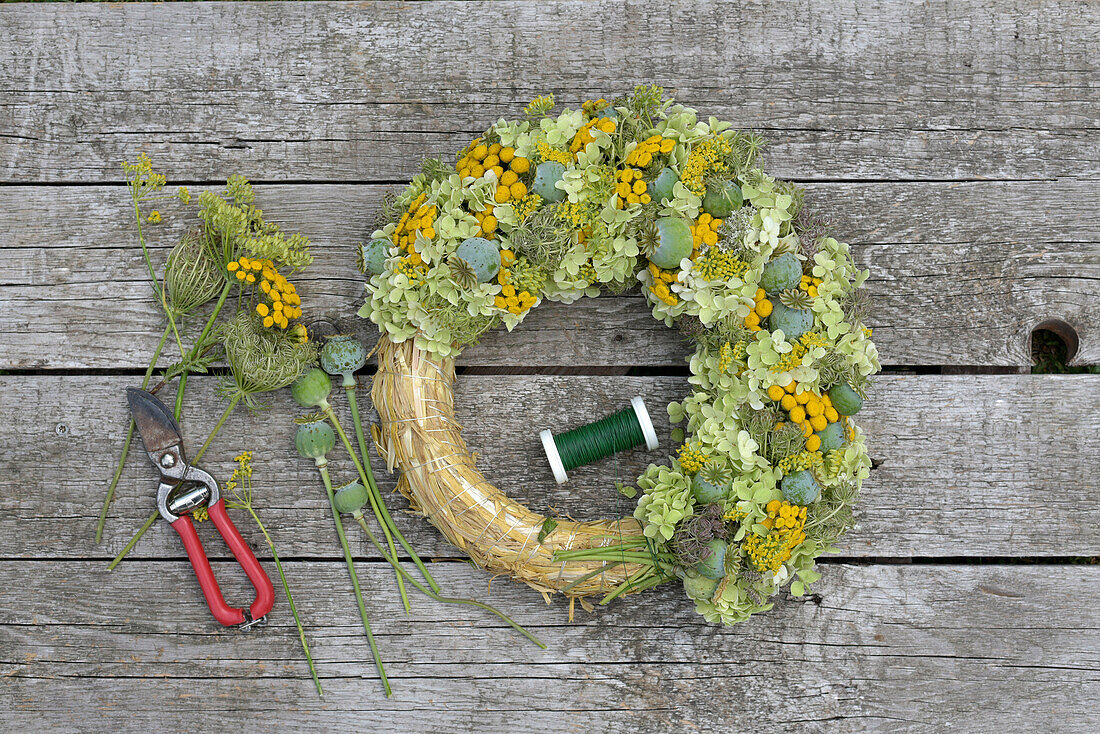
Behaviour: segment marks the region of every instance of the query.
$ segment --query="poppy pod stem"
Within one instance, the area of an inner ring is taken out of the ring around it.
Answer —
[[[391,530],[393,522],[380,495],[376,490],[370,489],[371,483],[365,482],[368,488],[370,503],[380,524],[392,557],[396,558],[397,554]],[[360,451],[360,456],[364,467],[369,466],[369,455],[366,444],[359,414],[355,390],[355,382],[353,377],[351,385],[345,384],[351,412]],[[403,576],[397,572],[397,580],[406,613],[410,611]]]
[[[334,492],[327,468],[327,459],[322,455],[314,458],[325,487],[337,532],[344,555],[359,609],[363,626],[378,670],[383,684],[386,697],[392,697],[392,691],[372,632],[351,553],[339,513],[336,508]]]
[[[369,469],[365,469],[331,407],[326,404],[322,408],[323,413],[333,425],[349,453],[361,479],[371,492],[374,508],[380,524],[384,526],[388,524],[395,536],[411,557],[413,561],[433,590],[439,593],[440,587],[428,571],[421,560],[404,537],[397,529],[382,502],[373,474]]]
[[[493,613],[544,650],[547,646],[537,637],[502,612],[488,604],[471,599],[448,597],[443,596],[420,583],[399,565],[395,557],[388,556],[367,525],[361,511],[353,515],[370,541],[382,555],[384,559],[392,565],[400,575],[405,576],[413,586],[426,595],[435,600],[442,603],[466,605],[480,608]]]

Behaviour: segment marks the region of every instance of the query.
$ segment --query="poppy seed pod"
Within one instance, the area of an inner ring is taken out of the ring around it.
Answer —
[[[360,482],[352,482],[335,489],[334,502],[337,511],[343,514],[352,514],[358,517],[362,516],[362,508],[370,501],[367,489]]]
[[[321,364],[325,372],[331,375],[341,375],[343,379],[342,386],[347,387],[356,385],[353,373],[365,365],[367,358],[367,351],[364,345],[352,335],[346,334],[340,334],[329,337],[321,353]]]
[[[335,445],[335,434],[329,424],[317,415],[307,417],[300,422],[295,435],[295,444],[298,451],[304,458],[323,459],[328,452],[332,450]]]
[[[318,368],[312,368],[296,380],[291,386],[292,395],[299,405],[307,408],[328,406],[327,398],[331,392],[331,380],[326,372]]]

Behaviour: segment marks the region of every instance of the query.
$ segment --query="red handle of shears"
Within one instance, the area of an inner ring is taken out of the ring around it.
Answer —
[[[249,609],[251,620],[246,619],[243,609],[228,606],[224,599],[200,540],[189,515],[183,515],[171,524],[180,536],[211,612],[218,622],[226,626],[240,625],[248,621],[261,619],[271,610],[274,600],[273,584],[249,547],[227,514],[223,499],[219,500],[208,507],[208,513],[230,551],[245,572],[256,591],[255,599]]]

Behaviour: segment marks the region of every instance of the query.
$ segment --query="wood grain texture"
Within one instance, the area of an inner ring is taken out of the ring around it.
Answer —
[[[142,148],[187,180],[217,180],[228,170],[243,170],[258,180],[407,180],[426,154],[457,148],[500,116],[515,116],[537,93],[556,92],[564,104],[625,92],[636,83],[662,83],[687,104],[743,127],[764,130],[772,138],[771,167],[777,175],[806,179],[1019,179],[1088,178],[1100,172],[1096,118],[1100,11],[1094,3],[958,0],[909,3],[801,0],[794,4],[660,3],[593,2],[402,3],[130,5],[104,13],[95,8],[0,8],[8,42],[0,60],[0,178],[11,181],[90,182],[122,180],[117,161]]]
[[[775,610],[731,629],[704,625],[672,584],[566,623],[564,606],[537,604],[533,591],[514,584],[495,584],[489,599],[544,639],[549,648],[540,650],[477,609],[440,607],[420,598],[406,619],[387,570],[375,564],[361,564],[360,575],[395,697],[383,699],[358,621],[345,570],[339,562],[290,562],[287,567],[327,696],[317,700],[285,603],[280,596],[268,627],[247,634],[215,629],[185,562],[135,563],[108,574],[99,563],[0,561],[0,584],[22,588],[16,604],[10,595],[0,596],[0,718],[10,731],[76,732],[89,730],[206,732],[248,727],[284,732],[354,729],[384,732],[514,732],[793,731],[988,732],[990,727],[1049,732],[1090,732],[1100,691],[1099,568],[1023,566],[829,566],[813,597],[780,600]],[[453,563],[435,567],[441,584],[455,593],[481,593],[485,579],[476,569]],[[218,563],[215,572],[232,581],[232,566]]]
[[[857,527],[840,544],[846,557],[1043,556],[1100,555],[1100,510],[1094,501],[1100,490],[1094,462],[1100,447],[1095,415],[1100,414],[1100,395],[1093,376],[882,376],[860,417],[876,467],[866,484]],[[533,509],[583,520],[631,513],[635,503],[614,492],[614,481],[632,482],[650,461],[664,462],[671,451],[664,405],[687,394],[686,380],[668,377],[464,376],[456,384],[457,417],[490,482]],[[4,446],[0,499],[0,558],[111,558],[153,509],[155,474],[136,440],[101,547],[92,542],[95,518],[125,430],[124,387],[136,381],[125,377],[0,377],[0,414],[11,418],[0,426],[0,446]],[[271,411],[253,415],[234,413],[202,463],[223,480],[231,472],[233,456],[246,448],[255,452],[257,508],[286,556],[337,559],[339,550],[315,468],[294,454],[292,417],[301,413],[286,393],[273,396]],[[661,448],[654,453],[634,452],[574,471],[567,485],[555,485],[536,435],[541,428],[568,429],[621,408],[636,393],[644,396],[660,432]],[[213,396],[214,378],[191,378],[183,426],[193,453],[220,414],[223,404]],[[397,513],[402,530],[425,556],[448,556],[457,553],[423,520]],[[158,525],[135,550],[135,558],[183,558],[179,541],[167,525]],[[342,450],[331,456],[335,481],[353,475]],[[375,471],[388,495],[394,483],[375,457]],[[249,521],[241,528],[261,553],[262,539]],[[363,538],[353,537],[356,552],[375,557]],[[408,507],[403,498],[388,496],[393,511]],[[225,550],[215,542],[209,551],[224,558]],[[62,437],[53,432],[59,422],[68,430]]]
[[[1100,691],[1100,566],[1064,564],[1065,557],[1100,555],[1099,396],[1095,376],[888,374],[861,415],[876,468],[867,482],[858,525],[809,598],[781,600],[774,611],[732,629],[706,625],[674,585],[566,621],[565,605],[500,578],[488,598],[549,643],[542,652],[484,613],[417,600],[409,618],[400,609],[391,574],[353,527],[349,533],[396,697],[382,697],[316,472],[292,453],[291,401],[279,394],[266,414],[235,414],[209,454],[209,468],[224,479],[240,449],[256,451],[257,506],[283,554],[328,696],[317,700],[282,596],[267,628],[244,636],[212,623],[174,533],[160,522],[115,573],[104,566],[153,507],[152,472],[136,442],[101,547],[91,542],[96,513],[126,426],[123,389],[138,379],[87,372],[143,369],[158,332],[118,165],[145,150],[168,176],[197,188],[239,171],[257,182],[260,203],[273,219],[314,239],[318,261],[300,283],[308,315],[367,332],[352,314],[362,296],[349,245],[369,235],[380,194],[413,176],[422,157],[453,151],[499,117],[514,117],[534,95],[553,91],[564,105],[627,91],[635,83],[661,83],[685,103],[768,137],[767,170],[808,184],[810,200],[872,272],[870,321],[885,364],[984,370],[1027,367],[1030,329],[1053,318],[1078,331],[1080,363],[1100,363],[1100,4],[1060,0],[705,2],[196,3],[0,5],[0,372],[0,382],[0,731],[225,731],[626,732],[687,731],[1092,732]],[[644,394],[653,412],[688,389],[683,377],[461,376],[457,388],[459,417],[490,478],[533,507],[583,518],[631,511],[610,485],[637,475],[651,455],[631,454],[578,470],[564,488],[552,483],[534,429],[574,427]],[[513,334],[495,333],[463,355],[463,365],[485,372],[580,366],[592,374],[637,366],[681,368],[688,345],[653,321],[637,296],[543,307]],[[212,378],[194,378],[183,426],[194,448],[221,412]],[[451,593],[483,597],[489,577],[466,564],[441,559],[432,570]],[[423,520],[396,512],[399,526],[425,557],[455,554]],[[219,542],[207,544],[230,601],[250,593]],[[162,258],[185,225],[178,208],[164,207],[165,224],[152,230],[154,258]],[[257,530],[232,511],[271,573],[275,572]],[[351,476],[342,454],[332,457],[335,476]],[[989,556],[1022,561],[1011,566],[976,561]]]
[[[1031,329],[1050,318],[1065,321],[1079,334],[1078,362],[1100,363],[1100,192],[1094,184],[1065,179],[1040,186],[1031,183],[809,184],[808,205],[833,217],[837,236],[851,241],[858,264],[871,270],[869,319],[885,365],[1029,365]],[[124,189],[118,186],[54,187],[0,187],[0,361],[0,368],[67,369],[145,367],[160,331]],[[689,344],[649,316],[648,307],[637,296],[585,299],[573,305],[544,304],[511,334],[499,329],[462,355],[461,364],[488,366],[601,366],[644,365],[683,366]],[[314,239],[315,265],[297,278],[309,318],[325,319],[373,340],[376,329],[353,314],[362,300],[362,280],[354,266],[354,243],[369,237],[384,187],[365,185],[275,185],[257,187],[258,202],[273,219]],[[195,221],[191,208],[166,203],[164,224],[147,228],[158,265],[179,235]]]

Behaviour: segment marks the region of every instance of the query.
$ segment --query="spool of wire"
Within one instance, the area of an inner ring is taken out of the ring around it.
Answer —
[[[596,461],[621,451],[645,444],[649,451],[658,448],[657,436],[643,400],[639,395],[631,399],[631,406],[597,421],[584,425],[555,437],[549,428],[539,433],[544,449],[556,480],[560,485],[567,481],[567,471]]]

